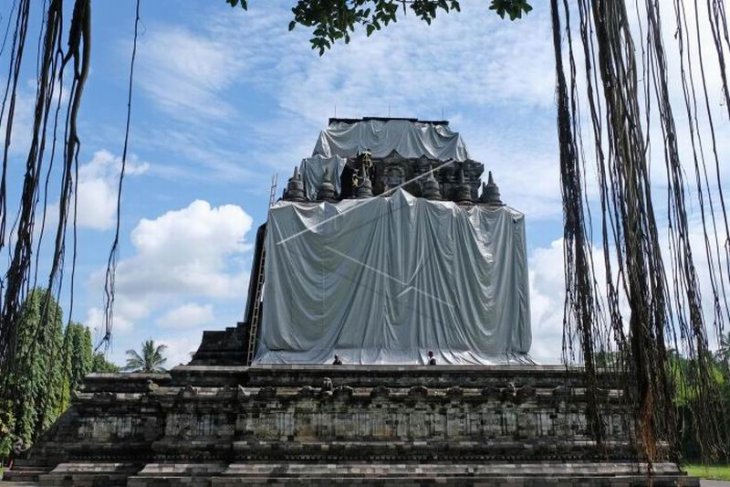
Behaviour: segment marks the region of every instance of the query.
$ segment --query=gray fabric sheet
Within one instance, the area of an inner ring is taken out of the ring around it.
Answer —
[[[325,157],[316,155],[308,158],[303,159],[300,165],[300,173],[302,176],[307,199],[311,201],[316,201],[319,188],[323,180],[325,169],[329,169],[329,174],[338,196],[341,191],[341,185],[340,178],[347,162],[346,158],[338,156]]]
[[[368,149],[374,157],[380,158],[388,156],[394,150],[404,158],[418,158],[424,156],[433,159],[463,161],[470,157],[460,134],[452,131],[448,126],[404,120],[363,120],[355,123],[331,122],[327,129],[321,132],[314,150],[313,154],[328,157],[335,155],[347,158],[355,156]]]
[[[426,364],[428,350],[434,351],[438,364],[493,364],[529,358],[531,339],[524,215],[510,208],[460,207],[454,203],[428,201],[399,190],[391,196],[331,203],[295,203],[280,201],[271,209],[266,238],[265,284],[261,339],[254,363],[314,364],[329,363],[337,353],[346,364]]]

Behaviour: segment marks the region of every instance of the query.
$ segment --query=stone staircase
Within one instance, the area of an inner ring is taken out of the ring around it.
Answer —
[[[2,480],[17,483],[24,483],[37,484],[39,480],[39,476],[48,472],[49,467],[37,464],[36,462],[32,462],[25,459],[19,459],[14,462],[13,468],[3,471]]]
[[[568,463],[540,462],[534,463],[457,464],[394,464],[388,463],[350,464],[236,463],[228,465],[217,463],[201,464],[188,464],[150,463],[140,469],[128,464],[61,464],[49,474],[42,476],[41,485],[58,487],[65,486],[94,487],[99,486],[160,487],[164,486],[207,487],[224,487],[258,485],[296,486],[325,485],[419,486],[436,484],[453,487],[470,486],[492,487],[503,486],[535,487],[547,485],[578,487],[595,486],[618,487],[649,485],[657,487],[699,486],[699,480],[682,476],[675,465],[670,463],[654,464],[650,476],[645,465],[632,463]]]

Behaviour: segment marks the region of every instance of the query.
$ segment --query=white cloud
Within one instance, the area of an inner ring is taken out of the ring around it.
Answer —
[[[565,290],[563,239],[553,241],[548,247],[536,247],[529,256],[531,313],[533,340],[531,355],[540,363],[557,363],[561,360]],[[704,253],[704,234],[701,221],[696,215],[690,220],[688,237],[694,251],[694,261],[697,279],[696,290],[701,297],[701,306],[710,349],[716,349],[718,342],[718,336],[719,320],[724,320],[724,334],[728,329],[727,317],[723,315],[726,311],[720,286],[723,279],[727,279],[728,257],[722,245],[722,237],[715,250],[715,235],[709,223],[707,231],[709,243],[713,251],[713,260],[709,264]],[[674,305],[679,295],[687,314],[686,299],[682,288],[677,288],[676,295],[674,286],[684,281],[683,276],[676,273],[684,271],[673,265],[668,244],[668,228],[659,228],[661,248],[667,279],[667,292],[671,295]],[[606,311],[607,288],[604,252],[602,248],[594,246],[592,250],[596,281],[598,286],[598,298]],[[619,310],[627,328],[631,308],[619,283]],[[615,251],[612,247],[609,251],[615,284],[618,281]],[[714,297],[711,292],[712,278],[717,283],[719,295],[718,300],[719,309],[715,309]],[[688,352],[683,347],[679,330],[677,328],[677,348],[683,353]],[[675,348],[672,337],[667,335],[667,347]],[[678,327],[676,316],[672,326]]]
[[[252,218],[240,207],[233,205],[212,206],[206,201],[196,200],[184,209],[169,211],[154,219],[142,219],[130,234],[135,254],[119,262],[117,269],[114,314],[114,332],[134,329],[151,322],[166,327],[190,328],[210,323],[214,318],[213,305],[241,297],[245,291],[248,272],[243,267],[243,256],[251,248],[244,240],[252,225]],[[89,312],[89,323],[95,326],[102,321],[100,309],[92,308]],[[92,287],[102,286],[104,273],[99,271],[92,278]]]
[[[531,318],[533,337],[531,354],[536,361],[548,364],[561,363],[563,355],[563,327],[565,292],[565,270],[563,238],[551,242],[548,247],[539,247],[533,250],[529,258],[530,280]],[[606,312],[607,287],[604,251],[602,247],[594,245],[591,250],[597,288],[595,297],[600,307]],[[624,295],[619,296],[619,311],[627,325],[630,309]],[[568,352],[569,360],[580,360],[580,343],[575,337],[572,341],[574,357]],[[615,256],[610,254],[614,274],[616,269]],[[614,282],[618,279],[613,275]]]
[[[533,337],[530,353],[537,362],[548,364],[560,363],[562,351],[562,330],[564,291],[564,269],[562,240],[556,240],[548,247],[534,249],[529,259],[531,320]]]
[[[117,207],[117,201],[118,179],[121,172],[122,159],[105,150],[96,151],[91,160],[79,168],[78,190],[78,227],[102,230],[111,228],[114,224]],[[125,169],[125,176],[136,176],[144,173],[150,168],[148,163],[138,163],[134,160],[128,160]]]
[[[203,182],[221,182],[242,184],[261,187],[266,185],[269,174],[261,175],[261,167],[246,163],[252,157],[242,158],[241,151],[230,147],[231,139],[221,141],[216,138],[215,130],[209,130],[209,127],[191,130],[191,125],[185,124],[178,128],[173,127],[171,123],[163,126],[155,126],[136,135],[136,141],[146,147],[162,153],[173,162],[158,161],[153,168],[155,174],[178,181],[182,178]],[[196,167],[180,164],[181,160],[195,160]]]
[[[33,117],[34,98],[31,94],[19,89],[16,93],[16,104],[12,121],[13,122],[12,133],[10,141],[10,153],[17,155],[26,155],[32,139]],[[0,122],[1,131],[0,132],[0,142],[4,148],[6,137],[6,131],[8,123],[9,111],[7,108]]]
[[[219,96],[220,91],[231,85],[242,64],[242,58],[220,38],[216,39],[190,31],[180,26],[159,26],[149,30],[149,35],[143,39],[140,47],[139,72],[137,81],[146,93],[163,109],[169,114],[184,120],[194,120],[200,116],[215,119],[230,116],[233,110],[229,103]]]
[[[310,48],[302,37],[291,40],[299,44],[281,63],[282,106],[317,123],[332,115],[333,104],[337,103],[339,116],[364,115],[363,110],[385,115],[390,107],[394,116],[415,116],[439,118],[440,108],[453,113],[453,108],[467,106],[478,107],[514,105],[551,107],[553,99],[553,78],[549,24],[545,14],[538,11],[519,22],[505,22],[489,12],[482,3],[464,2],[462,13],[440,16],[429,27],[410,14],[391,27],[368,38],[361,33],[356,34],[350,45],[338,45],[319,61],[314,55],[304,56],[301,51]]]
[[[103,309],[96,307],[88,308],[84,324],[94,332],[95,336],[100,337],[104,335],[105,325],[105,318]],[[124,317],[118,315],[114,317],[114,333],[120,335],[126,335],[132,331],[133,327],[132,323]]]
[[[455,130],[481,134],[498,131],[524,133],[532,130],[535,113],[524,113],[536,108],[553,120],[553,69],[549,19],[545,11],[538,9],[521,22],[504,22],[479,2],[463,2],[463,12],[440,16],[429,26],[409,14],[398,22],[367,39],[363,32],[356,33],[349,45],[339,44],[320,58],[308,44],[309,29],[299,26],[291,34],[285,31],[292,12],[285,8],[253,8],[244,16],[213,16],[210,34],[229,40],[250,62],[240,84],[273,97],[281,109],[249,124],[259,146],[256,151],[257,158],[274,167],[288,167],[311,151],[318,130],[324,127],[329,116],[356,117],[369,115],[459,119],[464,111],[472,114],[489,109],[489,116],[464,117],[465,124],[453,125]],[[506,154],[524,151],[526,144],[514,144],[503,149]],[[283,134],[294,143],[277,148]],[[471,151],[477,159],[486,159],[490,154]],[[259,55],[248,56],[251,51],[270,55],[266,59]],[[525,121],[524,125],[512,123],[521,116]],[[511,158],[504,164],[513,167]],[[235,34],[246,31],[246,37]],[[509,109],[503,115],[499,109]]]
[[[168,347],[164,354],[167,359],[165,366],[168,370],[180,364],[186,364],[191,361],[191,356],[198,348],[202,334],[202,329],[193,331],[184,335],[176,335],[163,337],[155,341]]]
[[[33,121],[35,108],[37,83],[35,79],[27,79],[25,85],[20,85],[15,94],[15,105],[13,113],[13,122],[11,142],[8,152],[12,155],[27,156],[28,150],[31,144],[33,133]],[[69,97],[67,88],[59,89],[60,85],[55,84],[50,106],[55,107],[60,100],[62,108],[67,102]],[[9,114],[9,101],[0,123],[0,146],[4,146]],[[52,135],[50,127],[46,135],[49,141]],[[59,136],[62,136],[62,126],[59,130]]]
[[[534,126],[530,132],[521,134],[493,132],[477,133],[476,139],[468,145],[473,154],[488,155],[484,158],[485,170],[482,179],[486,181],[487,172],[491,170],[504,202],[525,213],[529,221],[549,220],[560,221],[562,217],[562,205],[560,181],[558,149],[546,131],[552,135],[552,127],[540,129]],[[512,149],[520,146],[519,150]]]
[[[91,160],[79,167],[77,186],[78,211],[77,215],[77,227],[98,230],[108,230],[114,226],[116,217],[118,181],[122,164],[121,157],[115,156],[107,150],[101,150],[94,153]],[[37,243],[41,237],[47,242],[54,238],[59,219],[59,208],[58,197],[50,192],[56,190],[51,182],[48,200],[38,204],[37,211],[38,224],[34,227],[34,239]],[[149,163],[139,163],[133,155],[127,162],[125,172],[128,178],[146,173],[149,168]],[[71,227],[74,213],[75,198],[71,195],[67,226]],[[14,245],[17,230],[14,226],[6,236],[6,243]]]
[[[141,49],[138,82],[153,104],[185,124],[150,137],[144,142],[170,151],[206,168],[206,175],[260,186],[273,167],[287,172],[312,150],[317,133],[332,115],[347,116],[386,115],[428,118],[461,118],[466,121],[453,129],[479,135],[496,131],[512,133],[503,142],[505,161],[493,161],[509,168],[524,167],[515,163],[530,159],[529,144],[519,143],[513,132],[526,132],[524,125],[504,123],[518,114],[533,131],[534,108],[553,120],[553,66],[548,15],[544,9],[537,9],[520,22],[502,21],[480,2],[470,0],[462,4],[463,12],[439,16],[430,27],[409,13],[396,24],[368,38],[359,31],[349,45],[339,44],[321,57],[309,47],[310,29],[299,26],[292,32],[286,31],[292,13],[284,3],[253,4],[248,12],[228,9],[212,9],[203,22],[192,28],[151,23]],[[510,110],[503,116],[478,117],[461,115],[487,109]],[[247,158],[221,153],[221,147],[231,147],[246,146]],[[541,186],[547,197],[555,198],[554,188]],[[529,204],[530,208],[545,208],[539,198]],[[472,151],[477,159],[487,159],[491,154]],[[206,122],[215,117],[215,126]],[[516,198],[510,199],[519,208]]]
[[[213,209],[207,201],[197,200],[184,209],[168,212],[154,220],[142,219],[132,232],[131,239],[138,255],[120,263],[117,276],[118,290],[129,295],[146,295],[151,291],[162,294],[185,293],[219,297],[229,297],[237,292],[236,286],[241,284],[242,274],[230,274],[226,269],[227,257],[245,252],[248,247],[244,242],[244,237],[252,225],[252,218],[240,207],[233,205],[224,205]]]
[[[195,303],[187,303],[169,310],[162,316],[155,321],[160,326],[170,328],[187,328],[205,325],[209,325],[213,322],[214,318],[213,308],[211,304],[202,305]]]

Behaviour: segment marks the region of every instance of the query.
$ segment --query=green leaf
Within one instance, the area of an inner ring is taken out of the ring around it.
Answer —
[[[312,29],[312,38],[310,42],[313,49],[319,50],[321,55],[340,39],[347,43],[351,40],[350,33],[364,27],[367,37],[398,19],[398,14],[406,15],[409,10],[426,23],[430,25],[440,10],[447,13],[460,10],[460,0],[296,0],[292,8],[293,18],[289,23],[289,31],[293,30],[298,24]],[[490,8],[502,18],[518,19],[533,9],[528,0],[490,0]],[[225,0],[231,5],[240,5],[246,9],[246,0]]]
[[[237,6],[239,4],[245,10],[247,10],[247,0],[226,0],[228,4],[229,4],[233,7]]]
[[[494,11],[503,19],[505,15],[509,15],[510,20],[521,18],[523,13],[527,13],[532,10],[532,6],[525,0],[493,0],[489,8]]]

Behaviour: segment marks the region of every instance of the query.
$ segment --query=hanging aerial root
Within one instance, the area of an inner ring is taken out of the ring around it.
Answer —
[[[590,390],[598,386],[595,357],[610,354],[613,371],[627,377],[625,396],[636,412],[637,446],[649,462],[666,457],[677,459],[679,449],[677,388],[693,392],[692,413],[703,450],[713,454],[728,450],[727,432],[718,426],[718,394],[703,308],[695,257],[704,253],[710,269],[709,292],[714,307],[713,320],[715,332],[721,333],[729,314],[723,275],[730,276],[730,268],[722,269],[719,240],[713,247],[709,234],[725,228],[724,241],[730,241],[718,169],[714,194],[719,197],[724,227],[715,223],[715,208],[702,152],[702,139],[696,119],[697,112],[693,67],[684,63],[685,38],[679,21],[681,76],[689,118],[694,180],[705,238],[701,248],[693,248],[690,233],[687,169],[680,156],[679,141],[684,132],[677,128],[669,90],[667,57],[663,42],[659,4],[654,0],[637,1],[638,27],[642,31],[641,56],[638,60],[624,0],[579,0],[577,7],[585,71],[585,96],[576,93],[576,73],[570,24],[571,3],[564,1],[562,12],[555,0],[551,2],[557,78],[556,83],[564,221],[566,289],[564,348],[567,353],[579,348],[588,380],[589,422],[600,421],[601,404]],[[600,225],[604,256],[607,317],[603,312],[592,253],[590,199],[583,192],[587,186],[582,147],[579,100],[586,99],[592,132],[600,206]],[[649,171],[652,142],[649,125],[656,116],[659,124],[667,190],[666,228],[661,220],[665,212],[657,211]],[[717,34],[724,32],[724,8],[708,4],[708,12]],[[686,355],[688,373],[677,374],[677,358],[669,353],[671,348]],[[570,97],[562,57],[570,59]],[[704,69],[701,64],[701,90],[707,100]],[[628,306],[628,321],[618,305],[624,298]],[[592,429],[596,441],[602,441],[600,425]],[[667,231],[668,249],[663,248],[660,233]],[[563,34],[568,39],[567,50],[560,44]],[[680,0],[675,0],[677,12],[684,12]],[[709,125],[715,153],[714,127]],[[723,53],[718,54],[724,78]]]
[[[50,181],[60,180],[58,208],[59,216],[41,318],[42,324],[48,321],[53,296],[59,296],[61,287],[69,211],[76,188],[80,141],[77,125],[82,96],[89,71],[90,51],[90,0],[75,0],[72,19],[69,24],[67,43],[63,45],[63,0],[48,0],[38,47],[38,71],[31,137],[27,153],[20,200],[11,230],[12,240],[5,234],[9,215],[6,196],[7,173],[21,63],[26,47],[30,0],[21,0],[16,10],[15,32],[9,54],[11,66],[1,109],[5,126],[5,140],[2,177],[0,181],[0,251],[9,239],[12,245],[7,270],[2,282],[2,301],[0,305],[0,375],[7,376],[14,364],[15,345],[18,338],[20,309],[35,280],[31,275],[37,275],[37,269],[32,273],[34,244],[36,238],[40,239],[45,228],[45,208]],[[56,140],[65,70],[70,71],[71,84],[67,91],[68,98],[65,102],[65,124],[63,128],[63,163],[59,174],[52,174],[52,162],[56,149]],[[36,212],[41,193],[45,194],[42,230],[37,236]],[[36,339],[37,343],[45,343],[49,330],[39,326]],[[48,135],[52,137],[49,167],[45,168]],[[12,397],[13,391],[1,386],[3,397]],[[38,418],[38,427],[42,426],[44,418]]]

